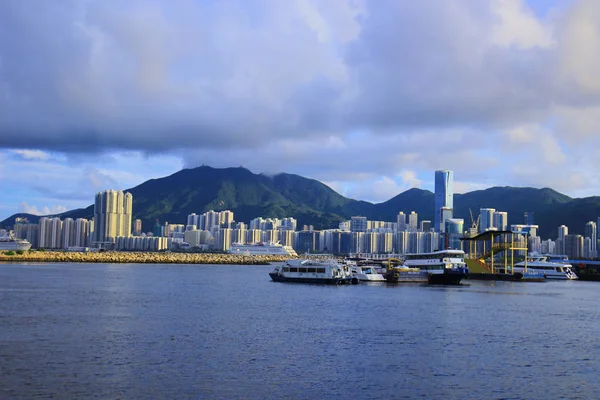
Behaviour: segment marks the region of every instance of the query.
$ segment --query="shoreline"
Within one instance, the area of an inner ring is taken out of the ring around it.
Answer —
[[[205,253],[165,253],[143,252],[118,252],[114,251],[98,252],[28,251],[22,254],[8,255],[0,251],[0,262],[11,262],[15,263],[26,262],[103,263],[130,263],[153,264],[219,264],[242,265],[267,265],[273,262],[282,262],[294,257],[278,255],[252,255]]]

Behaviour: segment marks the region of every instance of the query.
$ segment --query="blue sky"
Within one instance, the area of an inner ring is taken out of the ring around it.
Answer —
[[[550,187],[576,198],[600,194],[596,162],[600,157],[600,2],[593,0],[422,0],[293,0],[167,1],[65,0],[60,2],[7,0],[0,3],[0,220],[17,212],[52,213],[89,205],[98,190],[130,188],[147,180],[203,164],[215,167],[244,166],[257,173],[289,172],[318,179],[346,196],[378,203],[414,186],[432,190],[434,169],[454,169],[457,193],[499,185]]]

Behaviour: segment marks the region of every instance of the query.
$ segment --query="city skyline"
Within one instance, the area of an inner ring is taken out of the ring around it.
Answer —
[[[204,210],[214,207],[216,203],[204,204],[205,195],[217,196],[221,205],[231,204],[234,210],[241,211],[245,218],[251,218],[262,213],[248,213],[248,206],[259,206],[269,216],[271,211],[255,202],[255,197],[246,198],[240,191],[241,197],[235,200],[230,196],[236,192],[216,192],[216,186],[198,187],[191,182],[219,179],[223,180],[221,184],[230,185],[232,179],[243,188],[254,187],[266,196],[282,196],[295,205],[294,209],[307,200],[314,205],[317,215],[322,212],[333,213],[328,218],[349,218],[357,212],[363,215],[385,217],[400,224],[400,216],[395,214],[400,210],[406,213],[403,224],[410,224],[410,214],[417,211],[435,228],[435,193],[428,191],[410,191],[386,202],[378,204],[351,201],[346,208],[331,209],[317,197],[329,198],[331,193],[326,186],[307,178],[286,174],[279,176],[265,176],[240,168],[218,169],[204,167],[184,171],[159,181],[149,181],[131,190],[135,193],[143,193],[141,199],[142,209],[138,208],[134,216],[131,208],[129,218],[144,219],[146,223],[159,219],[173,223],[185,223],[177,214],[198,211],[198,208],[190,208],[191,203],[197,204]],[[542,222],[542,237],[553,237],[554,217],[558,218],[557,223],[571,224],[577,233],[583,233],[584,214],[594,221],[596,213],[588,199],[570,199],[552,191],[498,187],[490,190],[461,194],[455,209],[442,206],[440,215],[444,220],[455,217],[467,222],[468,231],[475,221],[472,212],[490,205],[500,209],[490,209],[490,214],[482,216],[479,225],[480,232],[493,225],[501,230],[509,224],[535,223],[537,214]],[[92,212],[88,208],[70,211],[63,216],[77,218],[93,218]],[[166,210],[148,209],[149,204],[174,204],[173,214]],[[327,228],[323,221],[311,219],[303,216],[302,224],[315,224],[319,230]],[[295,185],[312,188],[306,193],[310,196],[304,200],[300,193],[293,194]],[[451,170],[437,170],[432,176],[445,175],[454,177]],[[549,199],[558,207],[549,209],[543,206]],[[498,200],[510,198],[520,199],[517,204]],[[574,206],[585,208],[575,215],[570,212]],[[297,209],[290,214],[303,214],[305,210]],[[452,180],[442,179],[444,189]],[[14,221],[8,218],[4,225],[10,227]],[[154,197],[153,192],[162,194],[168,197]],[[17,219],[26,216],[22,214],[16,214]],[[35,222],[38,218],[29,219]],[[278,205],[272,204],[278,210]],[[115,193],[120,191],[108,190]]]
[[[421,217],[413,210],[407,213],[398,211],[396,221],[374,220],[357,214],[339,223],[337,227],[324,227],[315,231],[314,226],[304,225],[301,230],[295,217],[271,218],[255,217],[248,223],[236,221],[232,210],[209,210],[201,214],[191,213],[187,215],[186,224],[165,222],[162,226],[157,219],[150,233],[142,233],[142,222],[139,218],[132,225],[133,195],[128,192],[109,190],[96,193],[93,220],[52,217],[41,217],[38,223],[30,223],[26,219],[16,218],[12,233],[19,239],[27,239],[33,248],[79,250],[89,247],[121,251],[205,250],[229,251],[233,244],[281,243],[298,252],[313,252],[393,254],[424,253],[445,249],[463,250],[463,238],[476,238],[491,231],[503,234],[509,232],[533,253],[565,255],[571,258],[596,258],[599,238],[597,227],[600,220],[585,222],[584,234],[570,233],[567,226],[559,225],[557,240],[545,239],[538,235],[539,225],[535,225],[535,213],[531,211],[522,212],[523,223],[508,225],[508,212],[485,207],[480,208],[476,223],[466,230],[463,218],[453,218],[453,170],[435,170],[434,223]]]
[[[4,189],[0,218],[19,212],[47,214],[83,207],[94,193],[111,188],[124,190],[147,180],[203,164],[219,167],[242,165],[256,173],[289,172],[320,180],[347,197],[379,203],[413,186],[434,191],[430,171],[446,168],[456,172],[455,193],[496,186],[549,187],[575,198],[599,194],[600,172],[591,167],[600,154],[600,84],[596,71],[600,70],[600,3],[593,0],[494,0],[475,2],[332,0],[298,0],[288,7],[276,2],[235,0],[224,5],[198,0],[174,4],[165,0],[127,3],[94,1],[59,4],[35,1],[31,2],[8,1],[0,3],[0,186]],[[45,67],[40,69],[38,59],[45,59]]]

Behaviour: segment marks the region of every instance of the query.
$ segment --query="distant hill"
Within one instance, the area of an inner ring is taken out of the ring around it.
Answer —
[[[145,230],[150,230],[155,221],[175,223],[186,223],[186,216],[191,213],[202,213],[211,209],[217,211],[229,209],[234,212],[236,221],[247,222],[256,217],[295,217],[300,225],[314,225],[316,229],[335,228],[339,223],[355,215],[361,215],[373,220],[395,221],[399,210],[407,214],[415,210],[419,215],[419,220],[433,220],[434,195],[430,190],[410,189],[385,202],[377,204],[346,198],[319,181],[292,174],[283,173],[272,176],[254,173],[241,167],[219,169],[203,166],[191,169],[185,169],[166,177],[150,180],[128,190],[134,197],[133,212],[134,218],[142,219]],[[540,225],[540,235],[544,238],[556,238],[557,227],[562,224],[569,226],[571,233],[583,233],[585,223],[600,216],[600,197],[573,199],[548,188],[541,189],[506,187],[493,188],[454,195],[454,216],[465,220],[465,228],[471,225],[469,209],[476,218],[480,208],[486,207],[508,212],[509,224],[522,223],[524,211],[535,211],[536,223]],[[68,211],[57,215],[62,218],[93,218],[93,205],[86,208]],[[32,222],[37,222],[40,217],[29,214],[15,214],[0,223],[4,227],[12,226],[15,216],[25,216]]]

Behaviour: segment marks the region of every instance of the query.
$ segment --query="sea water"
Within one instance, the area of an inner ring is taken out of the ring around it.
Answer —
[[[474,282],[461,286],[362,284],[355,286],[327,286],[271,282],[268,274],[272,266],[226,266],[110,264],[0,264],[0,398],[5,399],[395,399],[407,398],[434,399],[596,399],[600,391],[600,308],[597,303],[600,283],[572,281],[536,283]]]

